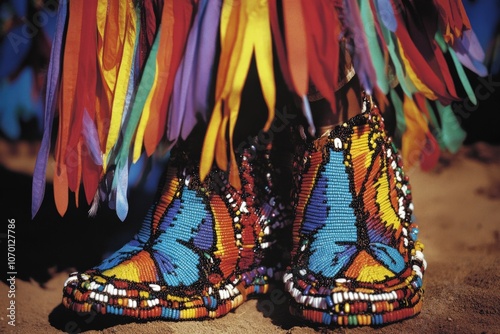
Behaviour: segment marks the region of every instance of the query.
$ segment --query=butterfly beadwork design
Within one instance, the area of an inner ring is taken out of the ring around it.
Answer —
[[[368,123],[353,129],[345,128],[338,131],[338,137],[332,138],[323,151],[313,153],[311,159],[320,154],[324,162],[311,172],[316,175],[308,202],[305,207],[304,218],[300,231],[304,243],[309,243],[307,261],[310,271],[327,279],[349,276],[353,279],[369,282],[380,282],[397,275],[405,269],[407,261],[406,252],[398,237],[401,233],[403,220],[400,216],[400,204],[394,199],[400,197],[393,169],[386,154],[386,144],[379,131],[374,131]],[[343,150],[344,143],[349,148],[355,145],[355,150]],[[335,147],[334,141],[343,143],[341,147]]]

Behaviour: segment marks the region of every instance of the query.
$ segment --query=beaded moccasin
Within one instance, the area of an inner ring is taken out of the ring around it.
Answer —
[[[186,162],[178,163],[172,158],[166,173],[164,184],[157,201],[150,210],[139,233],[127,244],[98,266],[85,272],[72,274],[65,283],[63,291],[63,304],[74,311],[121,315],[144,319],[160,318],[178,320],[212,318],[220,317],[239,306],[251,293],[266,293],[268,286],[268,280],[274,276],[273,269],[262,259],[273,243],[272,230],[281,226],[280,217],[270,195],[263,196],[269,201],[263,202],[256,194],[255,178],[250,155],[246,152],[242,157],[240,172],[243,189],[237,190],[228,183],[225,171],[213,170],[203,183],[199,179],[196,166],[186,168]]]
[[[417,240],[418,228],[412,221],[412,209],[410,185],[402,169],[401,161],[391,140],[385,133],[383,120],[377,108],[364,99],[362,113],[313,142],[303,158],[295,166],[298,171],[296,181],[297,193],[295,197],[296,215],[293,227],[293,240],[292,263],[283,278],[287,290],[291,295],[291,310],[293,314],[314,322],[329,325],[381,325],[414,316],[420,312],[422,303],[422,278],[426,265],[423,255],[423,245]]]

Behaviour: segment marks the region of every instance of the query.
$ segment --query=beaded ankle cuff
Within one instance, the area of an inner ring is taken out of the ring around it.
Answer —
[[[215,169],[202,183],[197,175],[198,167],[184,168],[171,164],[167,170],[165,183],[158,200],[151,208],[140,231],[132,240],[98,266],[83,273],[74,273],[65,282],[63,292],[63,306],[78,312],[92,312],[128,316],[143,319],[159,318],[177,320],[212,318],[220,317],[239,306],[253,293],[265,293],[268,288],[268,282],[275,274],[275,270],[264,263],[264,253],[269,250],[274,241],[272,230],[282,225],[273,203],[260,201],[260,206],[256,205],[257,199],[252,168],[248,155],[243,155],[241,166],[242,190],[238,191],[229,184],[224,172]]]
[[[363,106],[363,113],[336,127],[327,135],[315,141],[306,152],[302,161],[295,166],[299,171],[296,182],[299,189],[295,198],[296,215],[293,227],[293,239],[292,264],[287,270],[283,278],[287,291],[292,295],[291,312],[315,323],[345,325],[379,325],[397,321],[416,315],[420,312],[422,303],[422,278],[426,265],[423,254],[423,245],[417,240],[418,228],[412,221],[411,189],[395,147],[385,133],[383,121],[379,111],[365,99]]]

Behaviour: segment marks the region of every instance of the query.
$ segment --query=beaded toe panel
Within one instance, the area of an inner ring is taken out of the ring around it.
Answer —
[[[296,197],[296,216],[293,228],[294,250],[292,254],[292,265],[287,271],[283,279],[293,298],[293,312],[315,322],[349,325],[378,324],[395,321],[412,316],[420,311],[422,290],[422,275],[426,266],[422,251],[424,247],[417,240],[418,228],[412,221],[412,210],[410,186],[401,166],[400,158],[390,140],[385,133],[382,119],[376,107],[371,108],[366,99],[364,105],[365,110],[371,110],[355,117],[314,142],[311,148],[306,152],[298,179],[299,190]]]
[[[242,190],[237,190],[228,183],[224,172],[214,170],[203,183],[194,171],[198,168],[180,169],[173,166],[168,167],[165,183],[158,200],[149,212],[139,233],[127,244],[96,267],[83,273],[75,273],[66,280],[62,303],[67,307],[79,312],[97,311],[97,313],[123,315],[146,319],[161,318],[177,320],[211,318],[222,316],[245,301],[250,293],[266,293],[269,279],[275,275],[275,270],[263,262],[264,254],[273,244],[272,229],[281,226],[275,203],[258,199],[255,193],[254,175],[248,159],[243,157],[241,166]]]

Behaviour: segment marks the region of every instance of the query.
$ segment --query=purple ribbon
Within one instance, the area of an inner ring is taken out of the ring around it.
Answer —
[[[190,134],[199,119],[206,121],[209,116],[209,95],[214,64],[222,0],[211,1],[203,0],[200,4],[188,37],[185,54],[178,69],[174,83],[173,96],[170,108],[167,129],[167,137],[170,142],[175,142],[180,136],[184,139]]]
[[[47,77],[47,87],[45,100],[44,121],[44,131],[41,146],[38,155],[33,176],[32,189],[32,218],[36,215],[42,203],[45,190],[47,162],[50,150],[50,143],[56,103],[57,92],[59,84],[61,59],[61,52],[67,18],[67,1],[61,1],[59,6],[55,37],[52,47],[50,60]]]

